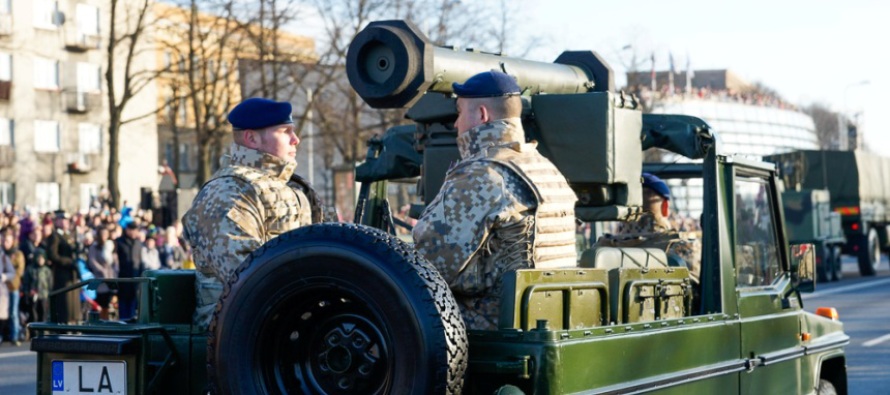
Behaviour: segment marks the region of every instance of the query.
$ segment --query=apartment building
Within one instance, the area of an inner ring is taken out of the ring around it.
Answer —
[[[159,2],[153,5],[153,38],[157,50],[155,60],[157,69],[166,71],[157,78],[157,104],[161,110],[157,113],[159,161],[175,168],[180,188],[198,189],[199,151],[203,148],[198,139],[209,140],[210,173],[218,167],[218,159],[231,143],[231,134],[225,118],[226,113],[244,98],[259,95],[258,91],[244,92],[239,64],[243,59],[255,62],[262,57],[265,63],[300,62],[314,63],[317,59],[314,39],[282,31],[272,32],[253,25],[244,25],[235,19],[222,17],[209,12],[199,12],[193,16],[190,10]],[[188,39],[192,22],[196,25],[195,41],[190,49]],[[257,39],[260,35],[265,37],[265,49],[258,48]],[[189,202],[181,201],[178,205],[187,207]],[[282,80],[278,85],[294,85]],[[286,100],[288,96],[282,95],[276,100]],[[198,124],[202,124],[201,132],[196,131]]]
[[[108,150],[108,102],[104,80],[109,15],[108,2],[104,0],[38,0],[24,1],[0,0],[0,203],[31,207],[41,212],[63,209],[74,211],[86,210],[107,183]],[[153,118],[128,125],[126,131],[121,133],[121,193],[124,200],[134,203],[139,199],[140,187],[158,187],[156,126]],[[127,114],[149,111],[154,101],[136,98]],[[156,94],[153,86],[145,90],[142,96]]]

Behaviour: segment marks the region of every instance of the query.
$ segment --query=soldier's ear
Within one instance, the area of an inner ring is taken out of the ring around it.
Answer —
[[[243,145],[248,148],[255,149],[259,147],[260,140],[259,131],[251,129],[243,130]]]
[[[481,104],[478,105],[479,115],[479,121],[481,121],[481,123],[486,123],[490,121],[491,121],[491,114],[489,110],[485,105]]]
[[[662,200],[661,208],[661,212],[663,217],[667,218],[669,215],[669,200],[665,199]]]

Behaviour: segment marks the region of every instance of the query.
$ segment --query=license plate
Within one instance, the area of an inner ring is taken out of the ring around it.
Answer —
[[[79,394],[88,394],[92,395],[103,394],[123,394],[127,393],[126,382],[126,362],[120,361],[52,361],[52,394],[64,394],[68,395]]]

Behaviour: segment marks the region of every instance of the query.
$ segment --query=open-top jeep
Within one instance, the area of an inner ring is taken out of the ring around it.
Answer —
[[[209,389],[222,394],[298,393],[315,394],[669,393],[817,394],[846,393],[846,366],[843,347],[850,341],[837,320],[803,311],[800,293],[814,289],[814,253],[811,245],[788,246],[781,202],[782,185],[773,165],[720,155],[710,128],[698,118],[642,114],[634,97],[615,92],[611,69],[593,52],[565,52],[552,65],[433,45],[410,23],[393,21],[372,23],[356,37],[349,51],[348,75],[355,90],[373,107],[406,107],[416,126],[397,127],[371,142],[367,162],[356,171],[363,188],[356,214],[361,224],[328,223],[306,227],[282,235],[251,254],[225,289],[208,334],[191,326],[195,279],[188,271],[154,271],[139,279],[139,317],[131,322],[104,322],[95,317],[80,325],[32,324],[33,350],[38,352],[38,393],[202,393]],[[687,266],[669,259],[665,249],[642,242],[633,247],[597,246],[581,252],[578,268],[518,270],[502,279],[504,285],[498,331],[466,331],[451,291],[434,268],[409,246],[392,235],[394,224],[386,198],[386,181],[421,176],[418,187],[426,203],[436,194],[449,164],[457,158],[454,99],[434,92],[449,93],[451,83],[495,67],[515,76],[525,90],[523,122],[529,139],[563,171],[579,198],[576,218],[593,224],[637,218],[641,213],[641,172],[645,170],[696,190],[702,199],[700,283],[691,281]],[[697,162],[642,165],[642,150],[657,146]]]

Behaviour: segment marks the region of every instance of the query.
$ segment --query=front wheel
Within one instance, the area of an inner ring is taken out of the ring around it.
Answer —
[[[412,247],[376,229],[352,224],[321,224],[298,229],[279,236],[251,255],[238,270],[224,292],[211,325],[208,346],[210,383],[218,394],[459,394],[461,390],[468,353],[465,327],[457,305],[447,285],[432,265],[420,257]]]
[[[861,240],[859,245],[858,260],[860,272],[861,276],[874,276],[881,261],[881,257],[879,239],[876,229],[869,229],[867,235]]]

